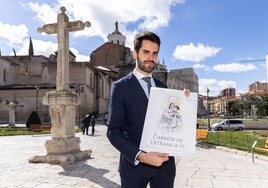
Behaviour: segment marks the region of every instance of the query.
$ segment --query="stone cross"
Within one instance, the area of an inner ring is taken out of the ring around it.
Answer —
[[[15,109],[16,107],[20,107],[23,105],[18,105],[18,102],[16,101],[12,102],[6,99],[5,103],[4,101],[3,103],[0,99],[0,108],[2,107],[7,110],[8,110],[9,114],[9,125],[10,127],[14,127],[15,125]]]
[[[44,32],[47,34],[53,34],[57,33],[58,46],[57,65],[57,73],[56,86],[57,90],[68,90],[69,88],[69,32],[82,30],[86,27],[90,27],[91,24],[88,22],[83,23],[82,21],[77,21],[69,22],[69,18],[68,17],[65,13],[66,9],[65,7],[60,7],[61,13],[58,14],[57,19],[57,23],[49,24],[47,24],[43,26],[37,30],[39,33]]]
[[[69,22],[69,18],[64,12],[66,11],[65,7],[61,7],[61,13],[58,14],[57,19],[57,23],[49,24],[44,25],[42,28],[38,28],[38,32],[44,32],[48,34],[52,34],[57,33],[58,45],[57,68],[57,73],[56,84],[57,90],[47,92],[43,99],[43,104],[48,105],[50,110],[52,128],[51,126],[51,134],[52,140],[46,140],[45,147],[47,151],[47,156],[33,156],[28,162],[36,163],[67,164],[90,158],[92,150],[87,150],[81,151],[80,146],[80,138],[75,136],[75,107],[81,102],[77,95],[69,89],[69,32],[81,30],[91,25],[88,21],[84,23],[80,21]]]

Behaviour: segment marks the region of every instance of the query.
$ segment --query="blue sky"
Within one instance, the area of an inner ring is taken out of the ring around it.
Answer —
[[[127,38],[127,44],[132,50],[132,43],[135,33],[142,31],[149,30],[156,32],[160,37],[162,42],[159,57],[160,62],[164,60],[168,69],[175,69],[193,67],[199,78],[199,90],[201,94],[206,94],[206,87],[210,89],[210,95],[218,95],[221,90],[228,87],[235,87],[238,94],[248,92],[248,86],[256,81],[266,82],[267,78],[266,64],[265,59],[268,54],[268,0],[224,0],[220,1],[210,0],[144,0],[140,1],[132,0],[59,0],[38,0],[34,1],[28,0],[2,0],[0,16],[0,47],[2,56],[13,54],[13,47],[18,55],[28,54],[29,38],[32,37],[35,55],[44,55],[48,56],[57,50],[56,36],[37,33],[37,28],[45,24],[56,22],[56,16],[59,12],[60,6],[65,6],[70,20],[90,21],[92,26],[81,31],[70,34],[70,47],[76,56],[78,61],[88,61],[90,53],[105,42],[109,33],[115,30],[114,22],[119,21],[119,29]]]

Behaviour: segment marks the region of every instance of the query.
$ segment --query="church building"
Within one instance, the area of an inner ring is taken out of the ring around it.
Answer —
[[[10,120],[10,112],[14,110],[15,120],[16,123],[25,123],[28,117],[32,111],[37,111],[41,119],[42,123],[50,123],[49,107],[43,104],[43,98],[47,92],[56,90],[57,51],[48,57],[41,55],[34,55],[34,46],[30,37],[28,55],[17,55],[14,50],[14,55],[4,56],[0,54],[0,123],[8,123]],[[87,62],[77,62],[75,56],[71,51],[69,52],[70,68],[70,78],[69,83],[70,89],[78,95],[82,103],[76,107],[76,120],[78,124],[88,112],[95,114],[98,117],[106,117],[108,112],[108,105],[111,86],[113,82],[132,71],[135,66],[135,60],[132,55],[131,49],[125,46],[126,42],[126,37],[118,30],[118,21],[115,24],[115,31],[108,35],[108,41],[94,50],[90,55],[90,60]],[[169,88],[176,89],[182,89],[186,87],[194,92],[198,92],[198,77],[192,68],[188,68],[168,71],[164,63],[158,63],[153,73],[156,77],[167,84]]]

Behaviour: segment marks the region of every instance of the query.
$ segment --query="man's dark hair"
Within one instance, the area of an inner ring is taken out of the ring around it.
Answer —
[[[139,33],[135,35],[134,44],[134,50],[138,53],[141,47],[143,39],[144,40],[149,40],[155,43],[157,43],[159,48],[160,48],[160,45],[161,43],[160,39],[155,33],[151,32],[141,32],[143,33]]]

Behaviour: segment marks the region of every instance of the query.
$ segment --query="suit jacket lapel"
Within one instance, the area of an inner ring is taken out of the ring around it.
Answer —
[[[148,99],[143,89],[140,84],[135,75],[131,72],[128,77],[129,83],[130,88],[131,86],[131,91],[135,92],[137,96],[139,96],[143,100],[147,102],[148,102]]]
[[[167,88],[167,87],[164,83],[157,79],[153,76],[153,77],[156,87]]]

